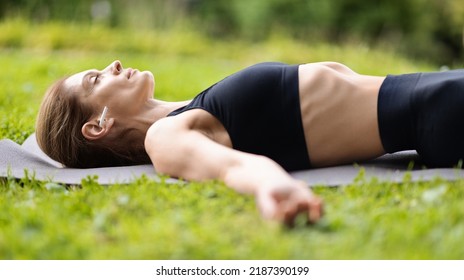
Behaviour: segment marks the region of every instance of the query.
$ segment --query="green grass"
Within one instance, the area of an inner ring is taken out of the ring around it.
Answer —
[[[69,188],[53,183],[41,183],[28,180],[19,181],[8,180],[0,186],[0,253],[2,258],[11,259],[233,259],[462,259],[464,255],[462,243],[464,228],[462,221],[464,189],[464,181],[452,183],[438,180],[428,183],[408,183],[400,184],[359,181],[349,186],[337,188],[316,187],[315,192],[324,198],[326,203],[326,216],[317,225],[310,227],[299,225],[291,230],[261,219],[256,211],[252,197],[240,195],[218,182],[168,185],[141,178],[130,185],[116,185],[104,187],[86,178],[81,188]]]
[[[171,184],[155,182],[143,177],[129,185],[100,186],[94,178],[83,178],[82,186],[64,186],[51,182],[38,182],[28,173],[22,181],[11,178],[0,179],[0,259],[460,259],[464,258],[462,242],[464,235],[463,213],[464,181],[449,182],[438,179],[424,183],[410,182],[407,176],[402,184],[363,180],[362,175],[350,186],[335,188],[318,187],[313,190],[325,200],[326,215],[318,225],[308,227],[300,225],[290,230],[275,223],[261,220],[252,197],[238,194],[219,182]],[[217,42],[185,27],[172,31],[138,31],[105,29],[97,26],[79,26],[50,23],[36,26],[21,20],[11,20],[0,24],[0,136],[21,143],[34,131],[35,116],[44,90],[51,82],[59,77],[89,68],[102,68],[117,58],[125,65],[153,71],[156,78],[156,98],[168,100],[188,99],[219,79],[249,64],[268,60],[295,63],[328,60],[341,61],[359,72],[379,75],[435,69],[431,64],[411,61],[385,50],[372,49],[360,44],[334,46],[322,43],[296,42],[277,34],[267,41],[256,43],[243,41]]]

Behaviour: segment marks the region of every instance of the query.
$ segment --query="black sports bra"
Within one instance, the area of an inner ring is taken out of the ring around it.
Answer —
[[[234,149],[250,153],[267,156],[275,161],[288,171],[307,169],[311,167],[302,124],[299,97],[298,65],[288,65],[281,63],[268,62],[254,65],[229,76],[200,93],[187,105],[172,112],[167,116],[174,116],[191,109],[202,109],[213,115],[221,122],[229,134]]]

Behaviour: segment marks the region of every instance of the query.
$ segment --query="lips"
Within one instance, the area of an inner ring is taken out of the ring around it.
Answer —
[[[128,68],[126,71],[127,80],[128,79],[129,79],[135,75],[138,71],[137,69]]]

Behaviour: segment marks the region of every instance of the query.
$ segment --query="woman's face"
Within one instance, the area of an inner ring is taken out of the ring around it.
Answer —
[[[152,73],[148,71],[141,72],[136,69],[128,68],[124,69],[119,61],[115,61],[102,70],[89,70],[78,73],[66,79],[65,86],[73,92],[77,92],[80,96],[80,100],[88,104],[97,110],[103,109],[105,105],[111,110],[112,114],[116,114],[127,115],[133,113],[137,113],[145,103],[148,100],[153,98],[154,86],[154,78]]]

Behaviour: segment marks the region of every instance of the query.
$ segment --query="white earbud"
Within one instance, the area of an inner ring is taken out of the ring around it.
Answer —
[[[102,127],[103,127],[104,121],[105,123],[105,119],[108,109],[108,108],[109,107],[105,106],[102,113],[100,118],[99,121],[99,126]]]

